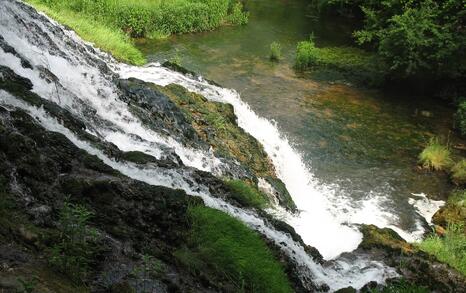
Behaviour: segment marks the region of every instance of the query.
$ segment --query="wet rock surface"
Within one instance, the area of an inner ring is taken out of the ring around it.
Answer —
[[[361,225],[361,230],[364,237],[363,241],[360,245],[355,253],[361,252],[368,253],[374,259],[379,260],[397,269],[397,271],[403,279],[414,284],[427,287],[432,292],[462,292],[466,291],[466,278],[461,274],[447,265],[438,261],[433,257],[419,250],[414,246],[403,240],[397,233],[392,230],[387,228],[381,229],[371,225]]]

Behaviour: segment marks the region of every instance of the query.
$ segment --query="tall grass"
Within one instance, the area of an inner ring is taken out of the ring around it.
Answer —
[[[279,61],[281,58],[281,47],[280,43],[276,42],[272,42],[270,46],[270,57],[269,55],[270,60],[275,61]]]
[[[74,30],[81,38],[92,43],[104,51],[113,55],[117,60],[137,65],[141,65],[146,63],[146,59],[140,51],[134,47],[132,40],[123,32],[117,29],[108,26],[87,16],[65,9],[54,9],[53,7],[45,5],[43,0],[25,0],[39,10],[45,13],[50,17]]]
[[[207,0],[203,1],[199,0],[38,0],[48,6],[60,10],[65,9],[89,16],[108,25],[121,29],[133,37],[145,37],[153,35],[194,32],[211,30],[216,28],[225,23],[233,22],[241,24],[245,21],[240,19],[243,15],[247,20],[247,14],[243,12],[242,4],[235,0]]]
[[[466,275],[466,235],[463,224],[450,224],[447,229],[444,237],[440,237],[437,235],[431,235],[419,244],[420,249],[437,257],[438,260],[449,264],[463,274]]]
[[[146,61],[141,52],[134,47],[130,37],[162,38],[172,34],[212,30],[224,24],[243,24],[247,22],[248,13],[244,12],[242,5],[238,0],[24,0],[59,22],[68,26],[74,30],[84,39],[93,43],[103,50],[112,54],[117,60],[138,65],[143,65]]]
[[[464,159],[462,159],[453,166],[451,170],[451,178],[454,183],[458,185],[462,185],[466,184],[466,160]]]
[[[208,275],[212,278],[219,277],[233,283],[235,288],[230,288],[230,292],[257,292],[282,293],[293,292],[283,268],[275,258],[273,254],[258,234],[239,221],[222,212],[201,206],[190,207],[189,211],[192,227],[191,236],[188,244],[189,248],[177,252],[178,259],[194,270],[201,271],[204,275]]]
[[[440,142],[438,138],[431,138],[429,142],[422,152],[420,153],[419,158],[419,162],[423,168],[438,171],[447,169],[451,166],[453,162],[451,158],[451,152],[448,146],[444,145]]]

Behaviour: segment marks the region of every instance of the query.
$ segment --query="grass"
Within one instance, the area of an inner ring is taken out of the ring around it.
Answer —
[[[243,205],[260,209],[266,206],[269,202],[266,195],[261,192],[253,185],[242,180],[228,180],[224,182],[228,188],[229,188],[233,198]]]
[[[270,46],[270,57],[269,55],[270,60],[274,61],[278,61],[280,60],[282,55],[281,52],[281,47],[280,43],[276,42],[272,42]]]
[[[244,11],[241,3],[236,0],[211,0],[205,1],[187,0],[53,0],[24,0],[57,21],[73,29],[80,37],[106,52],[111,53],[117,60],[137,65],[146,63],[145,57],[133,44],[131,37],[164,38],[172,34],[212,30],[222,25],[229,24],[245,24],[248,19],[248,14]]]
[[[384,64],[375,55],[360,49],[352,47],[330,47],[320,48],[316,47],[314,42],[311,38],[311,40],[299,42],[296,49],[295,67],[299,70],[312,70],[316,71],[316,69],[321,71],[326,70],[328,75],[340,76],[341,78],[372,86],[380,85],[384,79]]]
[[[466,275],[466,234],[464,230],[464,224],[450,224],[447,228],[444,237],[440,237],[434,234],[425,239],[419,244],[419,248],[424,251],[435,256],[438,260],[446,263],[456,269],[464,275]]]
[[[147,62],[141,51],[135,48],[130,38],[120,30],[110,27],[83,15],[66,9],[62,9],[58,10],[43,4],[43,0],[25,0],[39,10],[45,13],[50,17],[74,30],[81,38],[92,43],[104,51],[113,55],[117,60],[137,65],[141,65]]]
[[[273,254],[258,234],[239,221],[222,212],[201,206],[195,206],[189,208],[189,214],[192,226],[191,235],[188,242],[189,248],[177,252],[178,259],[193,270],[209,275],[209,279],[213,277],[222,279],[234,284],[234,288],[230,288],[230,292],[277,292],[284,293],[293,291],[282,266],[275,258]]]
[[[448,204],[450,204],[455,205],[459,207],[466,208],[466,191],[464,190],[456,190],[449,196],[448,200]]]
[[[453,166],[451,170],[451,177],[453,182],[458,185],[462,185],[466,184],[466,159],[462,159]]]
[[[431,138],[428,144],[420,154],[419,157],[419,162],[422,166],[422,167],[426,169],[438,171],[447,169],[451,166],[453,162],[451,158],[451,152],[449,148],[441,143],[437,138]]]

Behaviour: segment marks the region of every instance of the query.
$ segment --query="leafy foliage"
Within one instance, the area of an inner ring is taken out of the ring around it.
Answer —
[[[97,251],[97,247],[98,235],[96,230],[89,227],[88,223],[93,214],[82,206],[65,203],[60,212],[58,224],[59,233],[58,238],[58,242],[52,248],[50,252],[51,255],[49,261],[50,265],[61,272],[66,274],[77,283],[82,282],[86,277],[88,273],[90,265]]]
[[[420,154],[419,157],[419,162],[423,168],[437,171],[442,170],[446,170],[451,166],[453,162],[451,158],[451,154],[450,149],[446,146],[440,143],[439,138],[431,138],[428,144]]]
[[[375,49],[381,57],[385,59],[393,73],[407,77],[416,76],[424,78],[458,78],[466,75],[466,6],[463,0],[444,0],[440,1],[428,0],[389,0],[385,1],[365,0],[315,0],[313,5],[321,11],[336,9],[340,11],[344,10],[363,17],[365,23],[363,28],[354,34],[359,44],[367,45]]]
[[[235,287],[232,292],[277,292],[284,293],[293,291],[280,263],[274,257],[270,250],[258,234],[247,227],[241,222],[219,211],[200,206],[193,206],[189,211],[192,227],[191,234],[187,248],[176,253],[178,259],[195,271],[215,275],[219,278],[228,279]]]

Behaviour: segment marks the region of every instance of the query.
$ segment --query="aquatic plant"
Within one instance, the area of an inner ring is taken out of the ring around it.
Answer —
[[[430,292],[427,288],[413,284],[403,279],[399,280],[391,283],[384,288],[382,289],[373,289],[368,292],[372,293],[428,293]]]
[[[420,153],[419,158],[419,162],[422,166],[422,167],[426,169],[438,171],[448,169],[452,165],[451,152],[448,146],[441,144],[438,138],[430,138],[429,142],[422,152]]]
[[[281,58],[281,47],[280,43],[276,42],[272,42],[270,46],[270,57],[269,55],[270,60],[275,61],[279,61]]]
[[[454,183],[458,185],[462,185],[466,184],[466,159],[462,159],[462,160],[458,162],[452,167],[451,172],[451,178]]]
[[[201,206],[193,206],[188,210],[192,228],[188,245],[176,253],[177,259],[194,271],[201,272],[211,278],[226,278],[232,281],[236,286],[230,290],[237,292],[276,292],[284,293],[293,291],[282,266],[274,257],[272,252],[258,234],[239,221],[220,211]]]
[[[464,224],[455,223],[457,224],[449,224],[446,230],[444,237],[441,237],[435,234],[430,236],[424,240],[418,245],[420,249],[435,256],[438,260],[449,264],[463,274],[466,275],[466,234],[464,230]]]

